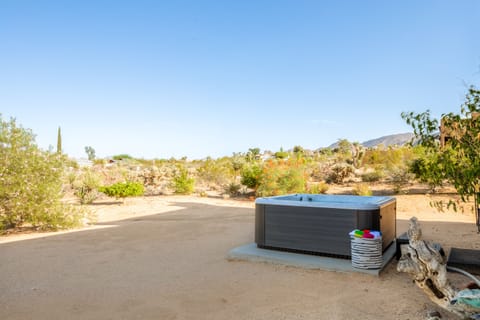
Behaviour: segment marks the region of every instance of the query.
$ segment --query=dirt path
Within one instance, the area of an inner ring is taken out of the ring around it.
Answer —
[[[106,204],[95,206],[99,215],[100,227],[32,239],[27,236],[0,238],[0,319],[262,319],[421,319],[427,309],[435,308],[418,288],[414,286],[407,276],[396,272],[396,263],[391,263],[378,279],[369,275],[306,270],[263,263],[228,261],[224,258],[231,248],[253,242],[254,222],[254,204],[250,202],[184,197],[158,197],[129,200],[126,205]],[[398,200],[398,232],[406,228],[408,218],[415,212],[421,221],[425,236],[439,242],[467,248],[480,248],[480,238],[473,223],[473,215],[447,213],[440,216],[428,210],[428,200],[423,196],[399,196]],[[444,312],[444,319],[450,319]]]

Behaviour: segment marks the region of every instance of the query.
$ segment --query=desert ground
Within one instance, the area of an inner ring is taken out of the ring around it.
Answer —
[[[182,196],[157,196],[129,199],[124,204],[111,200],[98,202],[90,207],[98,214],[98,223],[94,226],[67,232],[32,234],[19,234],[0,237],[0,319],[238,319],[425,319],[426,311],[439,310],[444,319],[456,319],[453,315],[439,309],[414,285],[407,274],[397,273],[395,258],[378,277],[359,273],[345,273],[304,269],[260,262],[230,261],[225,257],[231,249],[254,241],[254,201]],[[440,243],[447,252],[451,246],[480,249],[480,236],[476,230],[474,214],[467,212],[438,212],[428,204],[435,197],[422,194],[397,195],[397,235],[407,230],[409,217],[415,216],[419,219],[425,239]],[[459,286],[469,281],[452,273],[452,280]]]

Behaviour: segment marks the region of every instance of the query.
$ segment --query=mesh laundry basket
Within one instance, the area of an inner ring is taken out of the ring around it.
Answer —
[[[351,254],[352,266],[356,268],[363,269],[380,269],[383,261],[382,256],[382,240],[381,236],[374,238],[363,238],[351,236]]]

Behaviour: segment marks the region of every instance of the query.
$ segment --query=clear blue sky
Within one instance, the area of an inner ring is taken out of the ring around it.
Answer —
[[[459,109],[469,84],[480,85],[480,1],[420,1],[303,1],[299,0],[189,1],[98,1],[0,0],[0,112],[4,118],[15,117],[20,124],[33,130],[41,147],[56,146],[57,128],[61,126],[64,151],[73,157],[86,157],[84,146],[92,146],[100,158],[126,152],[136,157],[152,158],[187,157],[191,159],[222,156],[245,151],[252,147],[275,151],[299,145],[311,149],[327,146],[341,138],[360,142],[385,135],[411,131],[399,115],[403,111],[423,111],[429,108],[435,116]]]

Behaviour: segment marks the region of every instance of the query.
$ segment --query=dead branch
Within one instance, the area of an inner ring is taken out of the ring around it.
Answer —
[[[470,318],[476,314],[480,313],[480,309],[476,309],[467,308],[457,305],[454,302],[459,290],[453,287],[448,279],[446,262],[446,258],[440,254],[439,250],[433,244],[421,239],[422,235],[421,229],[416,218],[411,217],[408,232],[409,244],[401,245],[401,252],[402,254],[397,266],[397,271],[409,273],[412,277],[417,286],[423,290],[431,300],[441,307],[465,319]]]

